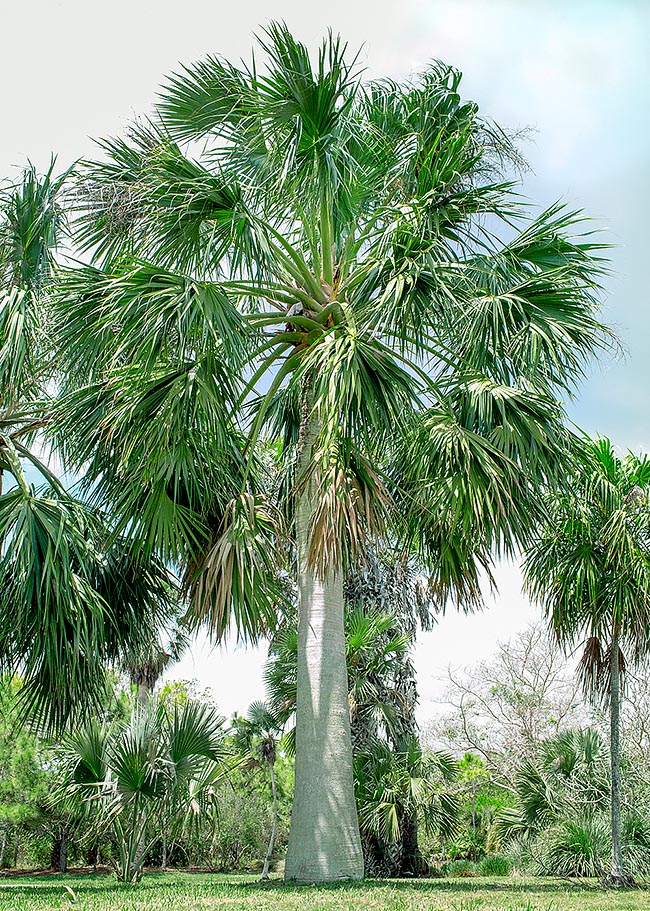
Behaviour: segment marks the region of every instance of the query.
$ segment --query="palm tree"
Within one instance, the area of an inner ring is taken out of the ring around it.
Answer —
[[[395,692],[392,700],[400,705],[399,717],[389,731],[398,737],[416,736],[417,732],[415,713],[418,698],[415,671],[411,658],[418,626],[428,631],[436,623],[434,613],[438,606],[431,598],[426,577],[419,573],[414,560],[405,558],[404,552],[384,547],[368,546],[362,559],[346,574],[344,592],[347,610],[388,618],[387,633],[402,639],[403,646],[396,651],[394,663],[390,670]]]
[[[398,743],[406,738],[417,738],[416,708],[418,699],[415,669],[411,658],[418,625],[428,631],[435,621],[434,611],[439,607],[432,599],[427,579],[419,573],[416,562],[402,550],[367,545],[363,559],[346,574],[344,593],[346,604],[356,604],[364,612],[388,612],[393,619],[391,625],[394,632],[408,639],[410,645],[398,653],[390,674],[392,685],[391,703],[396,710],[385,733],[394,749],[399,749]],[[401,873],[411,875],[421,867],[421,857],[418,845],[418,819],[416,813],[401,820]],[[368,853],[364,846],[365,865],[368,870]],[[358,747],[353,738],[353,752]]]
[[[104,691],[106,665],[119,660],[128,645],[147,636],[167,618],[175,598],[175,580],[155,556],[143,559],[123,537],[112,536],[105,516],[72,494],[40,454],[40,435],[52,418],[52,387],[55,371],[49,291],[54,252],[65,227],[59,198],[68,173],[54,177],[54,162],[42,177],[29,165],[17,184],[4,189],[0,195],[0,483],[0,668],[24,677],[20,697],[25,712],[59,730],[70,719],[99,708]],[[10,480],[2,493],[2,479]]]
[[[42,422],[41,403],[48,393],[48,384],[52,377],[52,359],[48,347],[48,314],[44,297],[51,275],[54,251],[65,227],[59,197],[68,173],[54,177],[54,159],[47,173],[40,178],[32,165],[24,169],[19,182],[0,188],[0,494],[4,472],[21,474],[20,459],[35,460],[28,444]],[[36,459],[35,467],[41,467]]]
[[[650,459],[629,454],[621,459],[607,438],[586,442],[584,456],[576,463],[568,492],[551,497],[547,519],[527,553],[524,565],[527,590],[545,607],[554,636],[567,648],[585,644],[579,670],[587,693],[603,697],[610,709],[612,863],[608,880],[613,884],[627,884],[630,879],[624,868],[621,823],[620,712],[625,664],[647,655],[650,626],[650,512],[648,496],[650,481]]]
[[[92,721],[66,738],[60,752],[61,774],[56,799],[77,807],[84,802],[94,818],[91,830],[94,834],[108,830],[113,834],[117,847],[116,871],[120,881],[135,882],[140,880],[147,852],[160,837],[160,829],[183,823],[200,813],[211,813],[214,809],[217,791],[228,770],[228,749],[225,737],[225,721],[211,707],[191,701],[169,713],[164,706],[153,701],[144,706],[137,706],[127,724],[113,728]]]
[[[234,742],[240,752],[253,757],[268,767],[270,780],[273,806],[273,821],[271,834],[261,876],[262,881],[269,880],[269,870],[274,849],[278,826],[278,805],[275,770],[278,743],[283,733],[284,725],[264,702],[255,702],[249,708],[247,717],[233,717]]]
[[[133,125],[126,138],[104,141],[105,161],[87,164],[78,189],[77,243],[93,253],[93,264],[62,273],[58,310],[66,384],[56,427],[62,453],[70,465],[86,465],[88,483],[144,551],[156,551],[184,568],[194,619],[208,623],[218,637],[232,620],[247,637],[273,626],[278,607],[278,537],[288,534],[294,544],[299,609],[295,794],[285,876],[302,882],[361,877],[363,866],[353,789],[343,617],[343,573],[363,552],[367,535],[390,534],[427,567],[440,601],[453,591],[463,605],[480,600],[479,578],[496,549],[507,551],[525,537],[539,511],[539,486],[562,472],[559,451],[566,437],[556,393],[570,391],[588,357],[604,343],[597,318],[598,246],[589,238],[572,239],[581,217],[556,205],[533,219],[502,172],[520,160],[507,136],[458,95],[460,73],[435,63],[414,83],[365,82],[341,39],[329,34],[314,60],[283,24],[270,24],[260,40],[266,63],[245,66],[211,56],[168,79],[153,122]],[[284,502],[272,504],[258,470],[257,442],[280,440]],[[279,525],[278,504],[288,519]]]
[[[152,695],[158,681],[170,664],[178,662],[189,647],[190,641],[187,630],[178,615],[172,614],[164,628],[149,628],[147,638],[141,637],[129,643],[123,663],[133,686],[137,687],[138,701],[144,705]]]

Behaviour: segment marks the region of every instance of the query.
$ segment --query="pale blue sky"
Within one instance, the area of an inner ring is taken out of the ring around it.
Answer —
[[[109,5],[78,0],[35,0],[3,10],[3,49],[0,58],[0,175],[8,176],[29,157],[42,168],[53,150],[64,165],[93,151],[90,137],[119,133],[133,115],[150,111],[162,75],[209,52],[233,58],[248,54],[253,30],[270,18],[283,18],[306,42],[315,42],[328,26],[342,33],[354,49],[364,43],[363,56],[369,75],[403,77],[435,57],[453,64],[464,72],[463,93],[479,103],[484,114],[509,127],[532,127],[536,132],[524,150],[534,171],[525,178],[524,192],[536,203],[546,206],[560,197],[592,214],[605,239],[618,246],[610,252],[614,274],[607,280],[606,317],[618,327],[628,355],[618,363],[609,358],[593,368],[569,413],[583,429],[609,435],[619,446],[650,449],[648,390],[650,386],[650,322],[647,264],[647,212],[650,206],[650,2],[495,0],[336,0],[320,5],[284,0],[218,3],[213,0],[113,0]],[[463,664],[489,655],[498,639],[505,639],[538,614],[521,596],[516,568],[501,567],[501,595],[486,614],[474,619],[449,615],[434,632],[422,637],[417,652],[423,719],[433,714],[437,682],[447,663]],[[199,676],[204,685],[213,685],[223,710],[242,709],[260,694],[260,653],[212,653],[202,646],[177,669],[176,676]]]

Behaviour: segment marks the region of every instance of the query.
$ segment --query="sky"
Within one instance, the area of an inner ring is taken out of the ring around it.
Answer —
[[[572,207],[584,208],[606,243],[610,243],[611,274],[606,281],[603,316],[618,332],[625,353],[596,364],[568,410],[572,420],[585,431],[607,435],[622,449],[649,450],[650,316],[647,268],[650,150],[650,4],[644,0],[511,0],[331,0],[326,4],[271,0],[224,4],[213,0],[114,0],[103,4],[79,0],[33,0],[29,4],[5,1],[2,8],[3,46],[0,56],[0,176],[13,177],[28,158],[42,170],[55,152],[61,168],[94,151],[93,138],[119,134],[134,116],[150,113],[163,76],[211,52],[234,60],[249,56],[253,34],[270,19],[284,19],[298,37],[313,46],[329,27],[343,35],[353,50],[359,49],[368,77],[407,78],[436,57],[463,71],[462,94],[478,102],[483,114],[512,129],[527,128],[531,136],[522,149],[531,166],[522,190],[534,204],[544,207],[561,198]],[[522,595],[518,567],[508,564],[498,567],[499,595],[486,598],[487,610],[471,618],[448,613],[430,633],[419,636],[415,659],[419,680],[421,721],[436,714],[446,665],[464,666],[489,657],[499,640],[509,639],[540,614]],[[231,643],[213,651],[203,638],[169,676],[173,678],[197,678],[201,687],[211,687],[222,712],[244,711],[251,700],[262,697],[262,651],[237,648]]]

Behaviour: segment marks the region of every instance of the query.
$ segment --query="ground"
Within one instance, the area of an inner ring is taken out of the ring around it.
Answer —
[[[137,886],[120,885],[110,876],[33,876],[0,881],[0,911],[49,911],[55,909],[90,911],[236,911],[384,911],[604,911],[647,911],[650,907],[650,890],[605,891],[594,882],[572,883],[559,880],[511,878],[449,879],[406,881],[367,881],[363,883],[313,887],[288,887],[277,881],[265,887],[256,883],[249,877],[220,876],[203,874],[150,874]]]

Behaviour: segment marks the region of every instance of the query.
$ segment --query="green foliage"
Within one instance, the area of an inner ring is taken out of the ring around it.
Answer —
[[[549,498],[549,519],[542,527],[526,557],[524,568],[529,591],[546,609],[553,630],[559,641],[567,647],[586,641],[581,667],[582,679],[588,691],[609,697],[609,670],[608,653],[615,633],[624,655],[632,662],[645,654],[650,609],[650,510],[648,496],[650,481],[650,459],[629,453],[621,459],[608,439],[586,440],[578,453],[566,493]]]
[[[479,868],[481,876],[499,876],[501,877],[509,875],[512,869],[512,865],[509,859],[502,855],[496,854],[492,854],[484,857],[480,863]]]
[[[470,878],[478,875],[478,868],[475,863],[467,859],[458,859],[450,862],[447,866],[447,875],[453,877]]]
[[[449,755],[441,752],[428,754],[423,753],[416,738],[411,738],[403,742],[401,749],[392,749],[383,741],[376,741],[356,756],[354,762],[355,789],[361,830],[379,843],[399,843],[405,818],[414,817],[420,820],[428,834],[435,833],[438,837],[449,838],[458,826],[459,804],[453,787],[457,773],[457,766]]]
[[[126,138],[104,141],[105,160],[83,166],[74,236],[93,256],[92,266],[62,271],[56,304],[65,388],[52,433],[70,465],[85,465],[93,490],[145,550],[160,549],[185,569],[194,613],[221,635],[231,618],[244,635],[271,624],[280,595],[272,580],[277,517],[250,461],[260,437],[281,438],[287,513],[308,481],[317,491],[308,547],[314,567],[347,567],[362,553],[368,535],[387,530],[429,569],[439,601],[454,593],[466,607],[480,600],[479,572],[490,567],[496,549],[510,550],[527,538],[540,510],[540,490],[561,477],[568,437],[558,399],[572,389],[588,358],[608,341],[597,319],[601,248],[581,228],[582,216],[555,206],[533,219],[502,171],[521,162],[510,139],[459,95],[460,73],[436,62],[412,82],[365,82],[341,39],[329,34],[314,61],[283,24],[271,23],[259,40],[265,62],[233,64],[212,56],[168,78],[153,122],[133,125]],[[297,423],[308,418],[318,427],[307,478],[296,471]]]
[[[307,489],[313,492],[307,547],[311,571],[342,573],[362,556],[369,536],[385,535],[431,573],[431,592],[443,606],[451,597],[467,609],[481,602],[479,579],[499,553],[512,553],[527,542],[543,507],[542,493],[564,479],[570,440],[562,407],[590,357],[609,342],[597,317],[602,248],[582,229],[582,216],[555,205],[535,218],[503,172],[521,162],[509,138],[459,95],[460,73],[436,62],[411,82],[365,82],[342,40],[329,33],[314,60],[283,24],[270,23],[260,40],[264,62],[236,65],[211,57],[168,78],[153,121],[104,144],[105,159],[80,168],[74,240],[90,255],[90,265],[59,270],[52,354],[62,395],[47,413],[47,434],[71,470],[85,470],[84,491],[110,518],[108,536],[90,534],[89,510],[48,481],[47,498],[35,496],[17,469],[16,443],[1,448],[19,486],[0,499],[0,534],[3,540],[0,652],[10,667],[24,661],[35,708],[59,724],[94,698],[103,662],[121,656],[124,639],[137,637],[139,620],[130,597],[119,636],[112,629],[113,581],[95,578],[113,552],[101,542],[127,539],[123,552],[142,569],[154,557],[180,567],[192,617],[222,637],[230,624],[250,639],[272,629],[285,600],[277,566],[291,563],[294,507]],[[158,731],[158,721],[142,717],[126,728],[113,754],[135,806],[154,798],[162,784],[143,758],[143,743]],[[259,439],[278,438],[285,496],[275,499],[257,457]],[[138,870],[146,837],[143,819],[119,840],[132,843],[120,864]],[[428,776],[413,771],[409,758],[395,793],[412,797]],[[373,650],[361,645],[366,691],[372,683]],[[305,459],[297,426],[315,428]],[[381,813],[380,831],[395,833],[390,813]],[[378,657],[389,664],[398,650],[395,643]]]
[[[607,750],[602,738],[595,729],[567,731],[544,742],[536,754],[522,763],[514,779],[515,797],[514,806],[503,808],[496,818],[490,837],[493,842],[514,848],[521,864],[538,875],[601,876],[608,872],[612,850],[609,799],[610,776]],[[627,869],[634,874],[644,876],[650,871],[649,830],[650,822],[645,811],[647,804],[647,782],[639,767],[639,758],[626,757],[623,826],[623,854]]]
[[[5,676],[0,678],[0,838],[4,846],[4,853],[0,858],[0,866],[11,864],[11,848],[7,848],[8,832],[17,832],[21,827],[32,828],[40,821],[49,783],[49,777],[44,768],[49,752],[34,733],[19,728],[15,702],[21,687],[17,680]]]
[[[113,534],[106,517],[69,492],[36,452],[36,436],[51,420],[56,361],[49,295],[54,252],[63,228],[60,194],[69,173],[54,178],[54,162],[42,177],[30,165],[18,183],[0,193],[0,479],[0,670],[21,674],[24,684],[19,692],[24,713],[59,731],[72,718],[100,710],[106,692],[105,665],[118,662],[128,644],[165,620],[175,598],[175,581],[156,558],[145,559]],[[29,482],[28,471],[41,477],[39,487]],[[2,483],[8,475],[9,484],[3,492]]]
[[[582,876],[591,877],[602,876],[606,872],[611,848],[607,819],[602,816],[593,817],[585,816],[570,820],[565,820],[547,830],[539,847],[539,854],[534,863],[534,869],[542,875]]]
[[[227,789],[220,797],[219,808],[219,823],[210,845],[210,853],[203,852],[206,861],[217,870],[239,872],[247,870],[261,870],[272,825],[272,809],[270,801],[256,791],[238,794]],[[282,843],[286,845],[288,828],[284,827],[280,835]]]
[[[116,845],[116,871],[121,880],[131,883],[140,879],[147,852],[158,838],[160,829],[182,832],[192,828],[201,815],[215,818],[217,790],[226,773],[229,753],[224,738],[224,721],[211,707],[190,701],[169,711],[162,704],[152,701],[146,706],[137,706],[126,724],[110,727],[93,722],[68,736],[60,749],[61,770],[57,798],[69,804],[83,802],[88,810],[92,835],[111,831]]]
[[[619,457],[608,439],[587,440],[576,456],[576,464],[566,492],[548,497],[548,519],[543,523],[524,562],[527,589],[544,607],[556,637],[567,649],[583,644],[579,673],[585,691],[609,707],[610,715],[612,881],[625,881],[621,825],[621,796],[620,713],[626,663],[639,663],[648,655],[650,620],[650,458],[629,453],[623,458]]]

